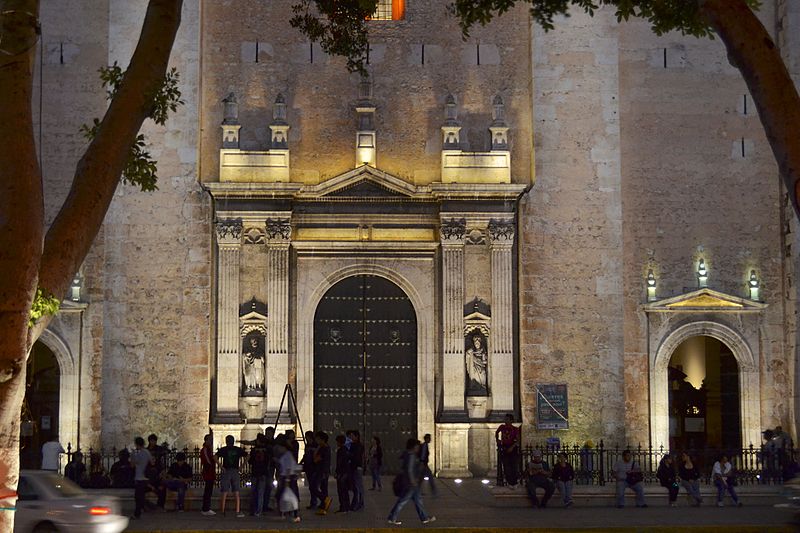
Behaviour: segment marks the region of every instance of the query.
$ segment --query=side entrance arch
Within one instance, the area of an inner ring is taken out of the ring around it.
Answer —
[[[667,335],[658,347],[651,361],[650,386],[651,441],[653,446],[668,448],[670,443],[669,416],[670,405],[669,396],[669,365],[674,353],[686,341],[694,337],[710,337],[721,342],[730,350],[738,366],[739,405],[741,436],[741,446],[757,445],[761,442],[760,403],[760,385],[758,365],[750,347],[742,335],[731,328],[718,322],[699,320],[682,325]]]
[[[350,429],[358,430],[367,449],[373,436],[380,437],[383,447],[385,471],[392,472],[399,468],[398,459],[407,439],[417,435],[417,320],[413,305],[404,291],[391,281],[379,276],[363,274],[344,278],[327,291],[317,307],[314,320],[314,428],[328,433],[332,438]]]

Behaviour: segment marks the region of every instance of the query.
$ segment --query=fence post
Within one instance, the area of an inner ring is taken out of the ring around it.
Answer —
[[[497,480],[496,482],[497,486],[505,486],[505,478],[503,469],[502,452],[501,446],[499,441],[496,446],[497,464]]]
[[[598,476],[599,485],[604,486],[605,484],[605,472],[604,449],[604,442],[601,438],[598,448],[599,472],[599,478]]]

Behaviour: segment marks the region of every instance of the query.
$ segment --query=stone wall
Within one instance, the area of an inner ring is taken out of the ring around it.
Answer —
[[[450,91],[457,97],[465,150],[488,150],[492,98],[498,93],[505,99],[507,120],[511,128],[512,175],[516,181],[525,182],[530,179],[531,97],[528,14],[522,5],[485,27],[476,27],[468,40],[464,41],[454,19],[446,12],[446,2],[407,2],[405,20],[369,22],[371,50],[368,69],[374,82],[373,94],[376,105],[377,167],[415,183],[439,181],[445,98]],[[354,168],[358,75],[346,73],[344,59],[327,57],[317,45],[312,48],[304,36],[288,25],[292,2],[253,2],[238,0],[229,2],[208,2],[204,7],[203,34],[203,76],[201,156],[203,181],[217,181],[221,142],[222,100],[230,91],[237,95],[242,125],[242,149],[266,149],[272,104],[279,91],[287,98],[292,180],[315,183]]]
[[[541,440],[545,435],[535,431],[536,383],[568,383],[571,429],[561,436],[570,442],[625,433],[622,350],[622,217],[620,192],[619,73],[618,65],[619,29],[611,13],[603,9],[592,18],[577,12],[568,19],[559,19],[555,30],[547,33],[536,26],[534,30],[534,110],[536,183],[521,206],[521,388],[525,439]]]

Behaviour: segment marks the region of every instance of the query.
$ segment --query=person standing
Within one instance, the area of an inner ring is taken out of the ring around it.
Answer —
[[[351,506],[351,511],[358,511],[363,510],[364,506],[363,469],[364,463],[364,447],[361,442],[359,430],[351,430],[348,435],[352,441],[349,448],[350,458],[350,476],[351,488],[353,492],[353,498]]]
[[[216,456],[221,459],[223,470],[220,479],[221,503],[221,514],[225,516],[226,499],[229,492],[234,493],[236,514],[239,519],[246,516],[240,511],[240,467],[241,459],[247,456],[247,453],[241,448],[234,445],[235,440],[233,435],[228,435],[225,440],[227,445],[217,451]]]
[[[429,466],[431,435],[426,433],[423,437],[423,441],[420,447],[419,457],[421,465],[422,482],[427,479],[430,485],[432,494],[435,498],[438,495],[433,473]]]
[[[319,478],[316,466],[314,462],[314,457],[317,447],[315,436],[313,431],[307,431],[305,434],[305,446],[303,456],[301,463],[308,485],[310,493],[310,502],[306,509],[316,509],[318,506],[318,490],[317,485],[319,482]]]
[[[332,500],[328,493],[328,483],[331,466],[331,450],[328,444],[329,437],[327,433],[320,431],[315,435],[317,446],[313,459],[318,476],[316,487],[317,493],[317,497],[320,503],[317,514],[322,515],[326,515]]]
[[[383,452],[380,439],[378,436],[373,436],[371,446],[369,452],[369,466],[372,482],[372,486],[370,490],[374,491],[376,489],[380,492],[382,488],[381,473],[382,468]]]
[[[54,472],[58,472],[60,465],[60,454],[66,453],[63,447],[60,443],[57,434],[53,434],[50,440],[43,444],[41,452],[42,456],[41,469]]]
[[[139,519],[144,508],[145,502],[145,494],[150,486],[150,482],[146,472],[152,461],[152,457],[149,451],[145,447],[144,439],[141,437],[135,437],[134,442],[135,449],[132,454],[131,461],[134,465],[135,475],[134,479],[135,487],[134,497],[135,501],[134,519]]]
[[[248,461],[251,466],[252,490],[252,514],[257,517],[261,516],[263,510],[264,496],[268,482],[267,477],[269,462],[272,456],[267,454],[266,441],[264,434],[258,434],[253,447],[250,452]]]
[[[572,495],[574,479],[575,475],[574,470],[571,464],[567,462],[567,455],[563,452],[558,454],[558,461],[553,468],[553,479],[558,490],[562,497],[563,503],[566,508],[573,504]]]
[[[421,477],[421,468],[419,458],[420,444],[417,439],[412,438],[407,441],[406,447],[401,460],[402,468],[401,472],[403,489],[392,509],[388,517],[388,523],[395,525],[402,525],[398,518],[399,513],[408,501],[413,500],[418,515],[423,524],[427,524],[436,520],[435,516],[428,516],[423,506],[420,487]]]
[[[674,507],[678,504],[676,502],[679,491],[679,485],[677,481],[677,475],[674,462],[672,456],[668,454],[663,457],[660,462],[658,467],[656,476],[661,486],[667,488],[668,492],[668,499],[670,507]]]
[[[643,477],[640,465],[632,459],[632,455],[630,450],[625,450],[621,458],[615,464],[612,471],[612,475],[616,480],[616,505],[619,509],[624,507],[625,488],[633,490],[636,496],[636,507],[647,507],[644,497],[643,481]]]
[[[211,500],[216,477],[216,471],[217,459],[213,452],[213,438],[211,434],[205,434],[200,456],[202,476],[204,483],[204,489],[201,514],[205,516],[213,516],[216,514],[211,508]]]
[[[552,472],[547,462],[543,460],[542,452],[538,449],[534,449],[532,453],[532,458],[527,466],[526,473],[528,477],[527,490],[530,500],[534,508],[546,508],[548,502],[554,492],[555,488],[553,481],[551,480]],[[545,492],[541,501],[538,500],[536,493],[536,488],[542,488]]]
[[[346,446],[346,438],[343,434],[336,437],[337,448],[335,473],[339,506],[335,513],[348,513],[350,510],[350,497],[349,493],[350,489],[350,453]]]
[[[698,469],[687,452],[681,453],[681,463],[679,464],[678,471],[682,486],[686,489],[688,495],[693,502],[693,506],[700,506],[703,502],[699,487],[699,482],[700,474]]]
[[[726,490],[737,507],[742,505],[734,488],[736,483],[733,467],[726,455],[722,455],[719,461],[715,462],[712,469],[712,476],[714,483],[717,488],[717,506],[724,507],[724,497]]]
[[[518,466],[520,459],[520,429],[513,425],[514,419],[513,414],[507,414],[504,423],[497,428],[495,436],[506,481],[506,482],[512,489],[516,488],[518,481]]]

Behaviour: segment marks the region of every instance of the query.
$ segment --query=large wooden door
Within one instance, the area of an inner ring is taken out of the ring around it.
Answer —
[[[417,436],[417,334],[416,316],[410,300],[400,287],[380,276],[360,275],[344,279],[331,288],[322,299],[316,311],[314,329],[314,429],[326,431],[331,437],[332,447],[334,437],[351,429],[358,429],[367,449],[373,436],[378,436],[383,444],[385,473],[393,473],[399,468],[399,457],[408,438]]]

